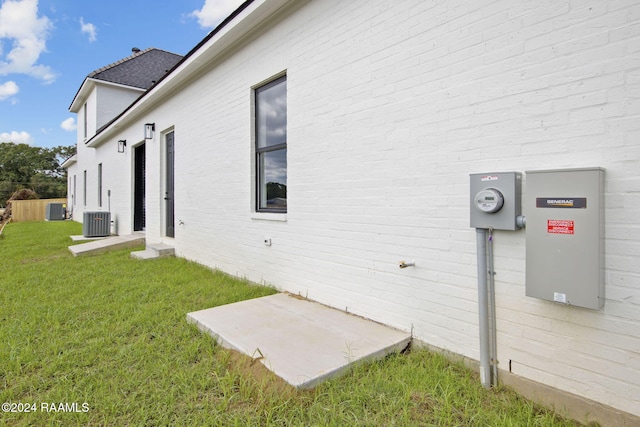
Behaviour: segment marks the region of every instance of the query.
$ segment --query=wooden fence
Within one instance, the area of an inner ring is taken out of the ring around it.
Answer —
[[[37,221],[44,221],[46,214],[46,206],[50,203],[67,203],[67,198],[58,198],[56,199],[46,199],[24,200],[15,200],[11,202],[11,212],[12,222]]]

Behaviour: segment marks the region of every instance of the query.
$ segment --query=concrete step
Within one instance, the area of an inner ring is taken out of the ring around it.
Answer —
[[[141,251],[132,252],[130,257],[134,258],[144,260],[161,258],[175,256],[175,247],[161,243],[155,243],[147,245],[145,250]]]
[[[133,234],[131,235],[115,236],[109,237],[99,240],[92,241],[85,243],[74,245],[68,247],[74,256],[79,256],[99,253],[111,250],[130,248],[144,244],[145,240],[145,236],[140,234]]]

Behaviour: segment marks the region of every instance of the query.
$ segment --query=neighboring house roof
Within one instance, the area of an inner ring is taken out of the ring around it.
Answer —
[[[232,46],[252,31],[259,27],[282,8],[295,2],[297,0],[245,0],[237,9],[228,16],[170,70],[157,80],[155,84],[145,91],[123,111],[109,122],[99,129],[94,136],[85,141],[86,146],[95,148],[105,142],[116,133],[119,127],[116,123],[121,125],[134,117],[133,111],[140,112],[182,86],[226,52]]]
[[[86,77],[89,78],[144,89],[149,89],[181,60],[183,56],[154,48],[149,48],[142,51],[134,49],[132,55],[113,63],[94,71]]]
[[[131,88],[143,92],[151,88],[155,83],[161,79],[184,58],[180,55],[154,48],[142,50],[134,48],[131,55],[92,72],[88,74],[75,96],[69,108],[73,112],[77,112],[83,99],[88,95],[97,82],[102,82]]]
[[[117,116],[100,128],[95,135],[84,143],[89,147],[95,147],[104,142],[105,133],[111,128],[114,123],[126,116],[132,110],[140,106],[141,101],[150,98],[150,93],[154,91],[160,83],[170,79],[174,76],[183,74],[183,78],[176,78],[175,86],[188,79],[191,74],[198,71],[186,72],[186,68],[193,68],[197,69],[207,63],[206,58],[201,61],[195,60],[212,40],[219,36],[227,35],[231,44],[241,38],[244,30],[240,30],[236,34],[233,29],[237,17],[257,3],[264,5],[267,4],[267,11],[263,13],[260,11],[254,15],[258,15],[246,25],[250,27],[259,23],[270,15],[272,9],[277,9],[292,0],[264,0],[260,1],[252,0],[245,0],[240,6],[227,17],[179,61],[170,70],[157,80],[155,85],[144,91],[139,97]],[[81,87],[68,110],[75,112],[74,105],[82,89]],[[222,43],[220,50],[222,51],[229,46]],[[167,87],[175,87],[168,83]],[[213,51],[217,51],[214,47]],[[271,4],[275,6],[268,6]]]

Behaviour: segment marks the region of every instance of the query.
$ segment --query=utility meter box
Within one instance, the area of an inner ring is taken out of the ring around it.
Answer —
[[[521,185],[522,177],[519,172],[502,172],[498,173],[470,174],[470,227],[477,228],[504,230],[518,230],[517,218],[521,213]]]
[[[535,171],[526,171],[526,195],[524,201],[524,211],[526,218],[526,295],[559,303],[593,309],[601,309],[604,303],[603,234],[603,200],[604,170],[600,168]]]

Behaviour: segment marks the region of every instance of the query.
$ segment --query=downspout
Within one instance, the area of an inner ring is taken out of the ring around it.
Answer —
[[[483,228],[476,228],[477,252],[478,290],[479,335],[480,341],[480,377],[481,383],[484,388],[490,388],[492,384],[491,376],[490,355],[490,343],[488,303],[488,289],[487,248],[487,238],[488,230]]]

